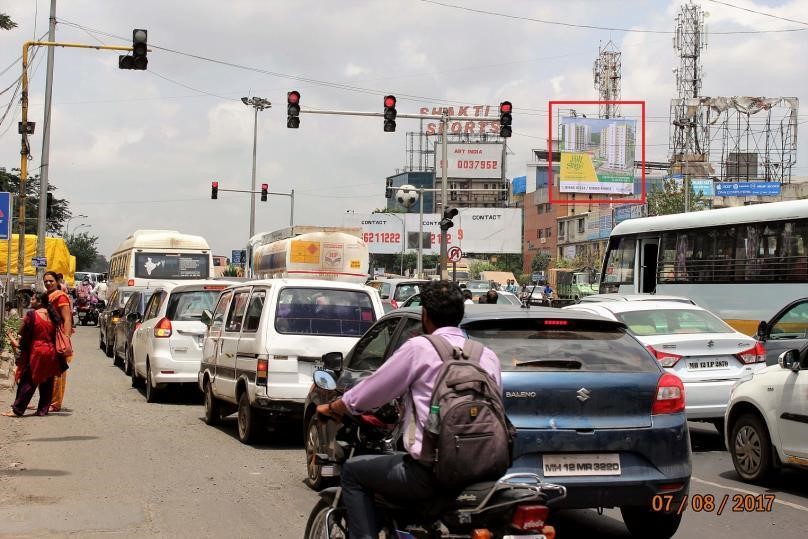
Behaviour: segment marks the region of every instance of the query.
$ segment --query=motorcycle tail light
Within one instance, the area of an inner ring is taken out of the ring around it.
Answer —
[[[164,317],[157,324],[154,328],[154,337],[159,338],[166,338],[171,336],[172,332],[172,328],[171,321]]]
[[[548,506],[535,504],[518,505],[513,514],[511,521],[511,526],[519,530],[540,532],[544,529],[546,520],[549,514]]]
[[[765,348],[761,342],[757,342],[753,348],[741,352],[736,356],[745,364],[761,363],[766,361],[766,353]]]

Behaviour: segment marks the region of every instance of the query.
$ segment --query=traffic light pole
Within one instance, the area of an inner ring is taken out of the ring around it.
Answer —
[[[20,180],[19,184],[18,207],[19,214],[18,221],[18,246],[17,277],[18,287],[21,287],[23,281],[25,252],[26,206],[26,191],[25,186],[28,174],[28,159],[30,154],[29,135],[33,134],[33,125],[29,126],[28,117],[28,73],[29,63],[28,56],[30,48],[39,46],[48,47],[80,48],[85,49],[127,51],[132,51],[133,47],[98,45],[90,45],[49,41],[27,41],[23,43],[22,52],[21,99],[21,120],[20,124],[21,148]],[[38,242],[37,256],[44,256],[44,243],[45,229],[41,223],[37,233],[42,239],[42,243]],[[46,108],[45,115],[46,129],[50,128],[50,109]],[[41,194],[40,200],[46,198],[47,190],[43,195]],[[40,208],[40,217],[42,214],[42,208]]]
[[[294,189],[291,189],[289,193],[279,192],[274,192],[268,191],[266,195],[270,195],[283,196],[290,197],[290,226],[294,226],[294,200],[295,194]],[[253,197],[261,191],[244,190],[232,189],[225,189],[218,186],[217,190],[227,192],[250,193]]]

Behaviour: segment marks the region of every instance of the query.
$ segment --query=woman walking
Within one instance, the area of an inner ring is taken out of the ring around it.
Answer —
[[[38,387],[40,395],[36,416],[46,416],[52,401],[54,377],[62,374],[62,366],[56,354],[56,333],[62,319],[49,303],[48,293],[37,293],[32,298],[31,305],[32,309],[25,315],[18,339],[10,332],[6,334],[14,350],[19,350],[17,373],[18,386],[15,400],[11,411],[1,414],[10,417],[23,415]]]
[[[43,281],[48,294],[50,303],[54,308],[61,318],[61,323],[58,329],[61,333],[60,338],[65,342],[70,343],[70,339],[73,332],[71,302],[69,296],[60,289],[58,274],[52,271],[46,271],[43,277]],[[65,392],[67,375],[66,370],[54,379],[53,396],[50,411],[55,412],[60,412]],[[72,346],[69,346],[71,350],[69,354],[65,354],[65,361],[69,364],[72,360]]]

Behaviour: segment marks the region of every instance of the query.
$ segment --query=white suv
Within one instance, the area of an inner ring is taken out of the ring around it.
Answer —
[[[726,443],[736,470],[743,480],[753,482],[762,480],[775,468],[786,466],[808,469],[808,376],[808,346],[804,346],[801,350],[793,349],[782,352],[776,365],[772,365],[738,382],[733,388],[725,417],[725,431]]]

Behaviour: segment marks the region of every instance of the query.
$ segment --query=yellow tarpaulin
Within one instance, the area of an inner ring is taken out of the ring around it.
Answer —
[[[45,244],[45,255],[47,262],[47,269],[63,274],[68,284],[72,286],[75,272],[75,258],[70,253],[64,240],[58,237],[47,237]],[[37,249],[37,235],[25,235],[24,276],[36,276],[36,268],[31,265],[32,259],[36,257]],[[18,245],[18,235],[13,234],[11,244],[11,258],[10,271],[11,275],[17,275]],[[0,275],[5,275],[7,271],[6,266],[8,258],[8,241],[0,241]]]

